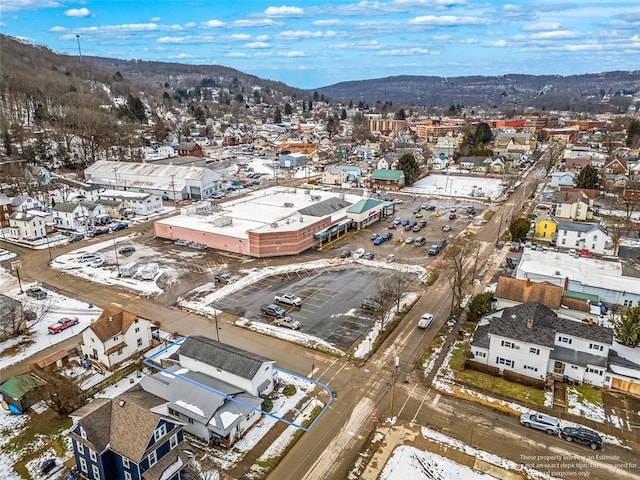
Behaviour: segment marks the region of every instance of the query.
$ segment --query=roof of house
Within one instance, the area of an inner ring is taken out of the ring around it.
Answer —
[[[584,232],[588,232],[594,230],[598,230],[607,235],[607,231],[604,226],[600,224],[590,223],[586,223],[570,222],[562,221],[558,223],[558,231],[566,230],[567,231]]]
[[[552,177],[557,177],[570,176],[573,178],[575,178],[576,174],[574,172],[568,171],[556,171],[551,174]]]
[[[0,393],[3,392],[15,399],[19,399],[28,393],[33,389],[47,384],[46,382],[35,375],[28,373],[12,377],[0,385]]]
[[[2,193],[0,193],[0,205],[9,205],[13,202],[12,201],[6,194]]]
[[[176,150],[181,150],[190,151],[194,149],[197,145],[197,143],[193,142],[182,142],[175,147]]]
[[[378,200],[369,198],[370,199],[363,199],[359,201],[350,207],[347,211],[347,213],[361,214],[374,208],[380,205],[382,202]]]
[[[167,402],[164,400],[136,386],[112,399],[98,399],[91,403],[99,402],[95,408],[82,408],[74,412],[73,417],[82,416],[78,423],[86,432],[86,439],[72,432],[68,435],[74,439],[90,446],[99,453],[109,446],[114,451],[137,463],[144,457],[149,442],[162,417],[158,414],[153,413],[150,409]]]
[[[467,156],[465,157],[460,157],[459,162],[460,164],[465,163],[467,163],[472,164],[477,166],[484,165],[486,160],[491,158],[490,157],[484,156]]]
[[[53,207],[52,205],[52,210],[62,212],[70,213],[76,210],[79,206],[92,210],[96,208],[99,204],[95,202],[86,201],[82,201],[77,203],[69,202],[64,202],[56,203]]]
[[[301,215],[306,215],[316,217],[323,217],[334,213],[351,205],[351,202],[345,200],[338,197],[330,197],[298,210]]]
[[[374,180],[395,181],[399,181],[403,179],[404,173],[400,170],[375,169],[374,169],[372,173],[372,177]]]
[[[138,317],[131,313],[125,311],[113,306],[107,306],[97,320],[91,324],[89,328],[93,331],[101,342],[105,342],[119,333],[126,332]]]
[[[494,296],[497,298],[501,298],[522,303],[535,302],[540,303],[551,309],[555,310],[559,309],[562,302],[563,290],[561,286],[556,285],[546,282],[532,282],[529,280],[522,280],[505,276],[501,276],[498,280],[498,284]]]
[[[556,196],[556,200],[558,204],[573,204],[579,201],[584,203],[588,203],[586,197],[580,192],[572,192],[564,191],[566,192],[561,192]]]
[[[253,353],[242,350],[213,340],[202,336],[191,336],[186,339],[178,351],[179,355],[183,355],[198,360],[227,372],[233,373],[243,378],[252,379],[264,363],[273,363],[274,361]]]
[[[595,325],[591,325],[577,321],[560,318],[549,308],[539,303],[524,303],[513,307],[505,308],[499,318],[495,318],[490,321],[489,335],[494,334],[528,343],[550,347],[554,347],[556,333],[560,333],[607,344],[611,344],[613,337],[612,330]],[[533,320],[533,324],[530,328],[527,325],[529,320]]]
[[[11,202],[12,206],[16,207],[27,201],[31,198],[29,195],[19,195],[15,197],[14,197]]]
[[[585,367],[588,365],[595,365],[603,368],[607,366],[607,357],[600,355],[595,355],[569,348],[555,345],[550,355],[550,359]]]
[[[595,199],[599,192],[595,189],[589,189],[577,187],[572,187],[564,186],[560,188],[560,192],[580,192],[590,199]]]

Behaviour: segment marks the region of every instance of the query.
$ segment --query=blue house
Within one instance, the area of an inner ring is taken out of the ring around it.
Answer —
[[[185,447],[182,424],[164,415],[166,401],[136,387],[112,399],[97,399],[70,414],[74,423],[68,434],[72,441],[77,470],[81,477],[94,480],[182,480],[189,458],[184,452]]]

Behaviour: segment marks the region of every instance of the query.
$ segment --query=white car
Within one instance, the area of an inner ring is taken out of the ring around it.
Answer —
[[[274,299],[276,303],[282,303],[298,307],[302,306],[302,299],[294,294],[288,293],[276,293]]]
[[[354,251],[353,256],[355,258],[359,258],[363,257],[365,253],[366,253],[364,248],[359,248]]]
[[[96,260],[90,263],[90,266],[96,268],[102,267],[105,263],[105,261],[103,258],[99,257]]]
[[[418,327],[424,329],[428,328],[431,324],[433,321],[433,315],[429,313],[424,313],[418,322]]]
[[[385,259],[387,263],[392,263],[396,261],[396,255],[394,254],[389,254]]]

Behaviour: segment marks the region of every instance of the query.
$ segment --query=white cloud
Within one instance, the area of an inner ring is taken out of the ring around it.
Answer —
[[[78,33],[96,34],[109,33],[107,34],[118,33],[132,33],[144,31],[154,31],[158,30],[158,25],[154,23],[137,23],[133,24],[106,25],[97,27],[85,27],[77,29]]]
[[[192,55],[185,53],[181,53],[177,55],[171,55],[167,58],[176,59],[180,59],[193,58],[193,55]]]
[[[435,25],[444,26],[467,25],[475,25],[492,23],[491,20],[478,17],[466,16],[441,16],[427,15],[413,18],[407,23],[414,25]]]
[[[250,20],[246,19],[244,20],[237,20],[232,22],[232,26],[243,27],[265,27],[279,25],[274,20],[270,19],[262,19]]]
[[[427,49],[419,48],[410,48],[408,49],[396,49],[381,51],[376,54],[382,56],[402,56],[423,55],[429,55],[433,53]]]
[[[504,47],[508,46],[508,45],[507,41],[503,40],[496,40],[498,41],[493,41],[483,42],[482,44],[486,46],[497,47]]]
[[[450,35],[436,35],[432,36],[432,40],[444,42],[446,41],[450,41],[454,38]]]
[[[167,36],[158,38],[155,42],[162,44],[189,44],[206,43],[214,41],[215,37],[212,35],[198,35],[194,36],[187,36],[175,37]]]
[[[277,35],[279,38],[286,39],[316,38],[328,37],[332,37],[336,36],[336,32],[332,31],[323,32],[321,31],[301,31],[303,30],[295,31],[290,31],[283,31]]]
[[[271,38],[267,35],[260,35],[255,38],[255,41],[262,42],[264,42],[270,39]]]
[[[226,23],[216,19],[212,19],[201,23],[201,26],[207,28],[217,28],[221,27],[225,25],[225,24]]]
[[[566,30],[558,30],[556,31],[549,31],[536,33],[531,35],[531,39],[539,40],[542,39],[551,39],[570,38],[574,38],[578,36],[575,32]]]
[[[184,24],[184,27],[188,29],[191,28],[195,28],[197,24],[194,22],[188,22]]]
[[[257,41],[258,42],[252,42],[245,44],[245,48],[256,49],[262,49],[269,48],[270,46],[271,45],[265,42],[261,42]]]
[[[226,54],[225,53],[224,57],[231,58],[248,58],[248,56],[246,53],[238,52],[230,52]]]
[[[381,48],[382,46],[377,40],[373,40],[368,42],[356,42],[336,44],[332,46],[332,48],[343,49],[368,49],[372,50]]]
[[[90,10],[86,8],[81,8],[79,9],[70,9],[64,12],[65,15],[70,17],[81,18],[85,18],[91,16],[92,14]]]
[[[247,34],[231,34],[233,35],[229,35],[228,39],[229,38],[233,40],[243,41],[247,41],[251,39],[251,35]]]
[[[479,40],[474,38],[469,38],[467,39],[461,39],[460,38],[459,43],[466,44],[475,44],[479,43]]]
[[[51,0],[3,0],[0,4],[0,12],[9,11],[30,10],[44,8],[52,8],[61,6],[60,2]]]
[[[281,54],[281,56],[288,57],[303,57],[307,56],[304,52],[300,51],[288,51],[290,52],[285,52]]]
[[[59,33],[57,32],[62,32],[66,31],[66,28],[61,26],[54,26],[49,29],[50,32]]]
[[[150,20],[150,22],[155,23],[157,23],[161,21],[161,18],[156,16],[157,17],[152,17]]]
[[[279,7],[270,7],[266,8],[264,12],[266,16],[273,17],[287,17],[301,16],[305,13],[302,8],[291,6],[281,6]]]
[[[538,31],[553,30],[557,30],[562,27],[560,22],[538,22],[534,23],[528,24],[523,27],[523,30],[528,31]]]
[[[340,25],[344,23],[343,21],[336,19],[327,19],[323,20],[317,20],[312,22],[312,25],[317,26],[331,26]]]

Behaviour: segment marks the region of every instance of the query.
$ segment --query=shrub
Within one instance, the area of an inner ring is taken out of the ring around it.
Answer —
[[[262,410],[266,412],[271,412],[273,408],[273,401],[269,398],[265,398],[263,402],[262,403]]]
[[[289,384],[285,386],[283,390],[283,395],[287,396],[285,397],[290,397],[294,395],[295,394],[297,390],[295,386],[296,385]]]

